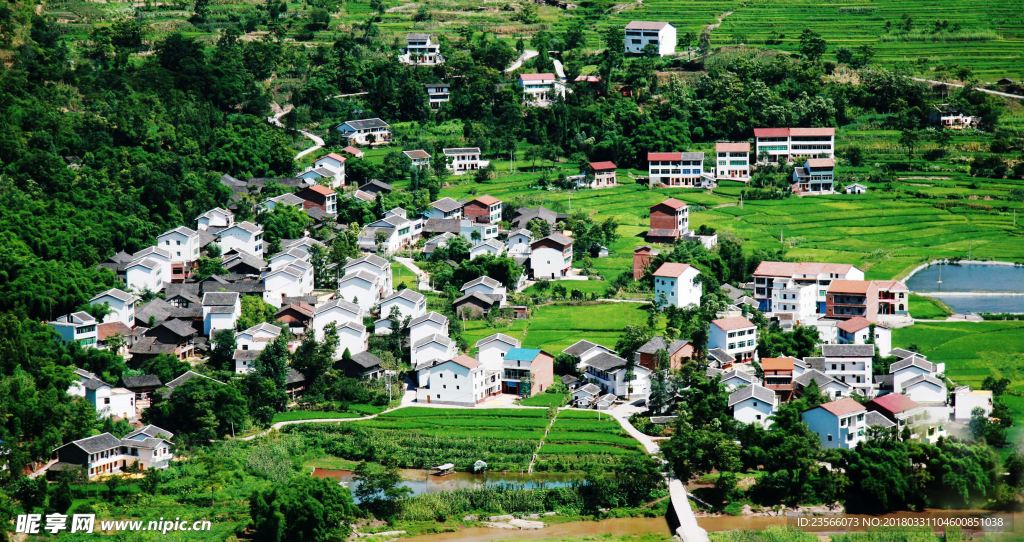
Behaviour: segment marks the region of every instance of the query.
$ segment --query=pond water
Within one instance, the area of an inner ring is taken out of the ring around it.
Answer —
[[[996,313],[1006,312],[1017,313],[1024,312],[1024,280],[1024,266],[981,264],[970,263],[954,265],[946,264],[929,266],[915,273],[904,282],[911,291],[924,294],[944,302],[957,313],[991,312]]]
[[[444,476],[434,475],[432,471],[410,469],[402,471],[403,481],[402,485],[411,489],[413,496],[425,493],[432,493],[462,489],[475,489],[504,484],[512,485],[522,489],[537,489],[547,487],[564,487],[570,485],[577,476],[566,474],[555,474],[539,473],[519,475],[518,473],[487,472],[483,474],[475,474],[458,472]],[[312,477],[336,479],[352,490],[358,487],[359,481],[349,470],[333,470],[316,468],[312,473]]]

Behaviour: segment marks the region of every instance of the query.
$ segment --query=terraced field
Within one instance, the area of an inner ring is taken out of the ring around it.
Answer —
[[[564,410],[560,412],[540,449],[537,466],[538,470],[577,470],[581,465],[594,463],[599,464],[613,463],[619,456],[637,453],[644,453],[639,443],[624,432],[618,422],[609,415],[591,411]]]

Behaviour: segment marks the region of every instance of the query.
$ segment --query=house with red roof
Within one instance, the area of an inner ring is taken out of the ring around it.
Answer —
[[[808,158],[802,166],[794,168],[791,189],[794,194],[801,195],[825,195],[834,193],[834,175],[835,163],[832,158]]]
[[[828,287],[835,280],[864,280],[864,272],[852,265],[809,262],[786,262],[762,261],[753,273],[755,288],[753,297],[758,301],[758,309],[763,312],[774,312],[780,296],[776,293],[777,289],[814,285],[817,314],[826,314],[826,300]]]
[[[702,285],[695,280],[700,273],[697,268],[685,263],[679,263],[665,262],[653,273],[655,297],[655,302],[661,309],[665,306],[673,306],[679,308],[691,306],[699,307],[702,293]]]
[[[837,338],[839,344],[867,344],[872,341],[876,346],[881,357],[888,357],[892,349],[892,337],[891,330],[880,324],[874,324],[867,319],[861,316],[856,317],[840,322],[837,326],[838,331]],[[874,325],[873,336],[871,328]]]
[[[757,359],[757,327],[744,316],[735,316],[713,320],[709,327],[708,350],[718,348],[735,358],[737,363],[748,363]]]
[[[304,171],[297,174],[298,177],[324,184],[332,188],[337,188],[345,185],[345,166],[346,158],[337,153],[332,152],[317,158],[312,166],[307,167]]]
[[[716,142],[716,163],[714,168],[716,179],[726,179],[747,182],[750,177],[750,141],[742,142]]]
[[[613,187],[617,185],[616,171],[617,167],[613,162],[607,161],[600,162],[591,162],[581,170],[580,174],[571,176],[567,179],[575,181],[577,188],[588,188],[595,189]]]
[[[303,209],[309,209],[315,207],[327,213],[337,213],[336,192],[332,189],[322,185],[315,185],[299,190],[295,195],[303,200]]]
[[[834,158],[834,148],[835,128],[754,128],[755,144],[755,156],[759,162],[789,162],[796,158],[802,157],[809,158]]]
[[[490,195],[484,195],[466,203],[463,207],[462,211],[463,217],[476,223],[489,224],[496,224],[502,220],[502,201]]]
[[[709,173],[705,173],[704,166],[704,152],[648,152],[649,174],[649,182],[651,186],[661,186],[671,188],[713,188],[715,184],[713,176]]]
[[[909,290],[903,282],[892,280],[834,280],[827,288],[826,317],[844,320],[860,316],[873,323],[909,320]]]
[[[821,448],[826,449],[831,448],[854,449],[858,443],[867,440],[868,418],[868,408],[851,398],[843,398],[819,406],[801,413],[801,421],[807,424],[810,429],[818,435]]]
[[[650,229],[646,236],[648,242],[673,243],[678,239],[686,235],[689,231],[689,218],[688,207],[686,203],[675,198],[671,198],[650,207]]]
[[[932,403],[919,403],[900,393],[891,393],[876,398],[864,405],[869,411],[876,412],[895,424],[897,435],[902,435],[905,428],[910,428],[910,439],[919,439],[932,444],[940,437],[947,435],[944,425],[948,422],[950,413],[948,405]]]

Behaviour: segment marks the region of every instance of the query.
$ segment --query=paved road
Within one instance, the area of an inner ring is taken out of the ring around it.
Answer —
[[[418,289],[426,291],[435,291],[430,286],[430,278],[428,274],[417,266],[415,264],[414,260],[410,258],[400,257],[396,256],[394,259],[412,271],[417,275],[419,283],[418,285]]]
[[[987,89],[979,87],[973,87],[978,91],[1000,96],[1021,100],[1024,100],[1024,96]],[[961,88],[965,85],[959,84],[911,77],[912,80],[920,82],[924,82],[939,85],[944,85]]]
[[[566,78],[562,62],[557,59],[552,59],[552,63],[553,63],[556,74],[564,83]]]
[[[523,62],[537,56],[539,51],[526,49],[521,56],[509,66],[504,72],[511,72],[517,69],[522,66]]]
[[[313,141],[314,145],[299,152],[294,159],[297,160],[308,154],[316,151],[323,147],[325,143],[323,139],[309,132],[301,130],[297,131],[307,138]],[[292,106],[289,104],[283,111],[267,118],[268,122],[278,127],[285,128],[279,119],[292,110]]]

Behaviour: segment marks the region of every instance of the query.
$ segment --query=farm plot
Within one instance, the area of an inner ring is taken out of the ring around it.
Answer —
[[[617,462],[625,455],[644,452],[638,442],[629,436],[611,416],[594,411],[564,410],[559,413],[540,450],[536,469],[541,470],[581,470],[585,464],[607,465]]]

